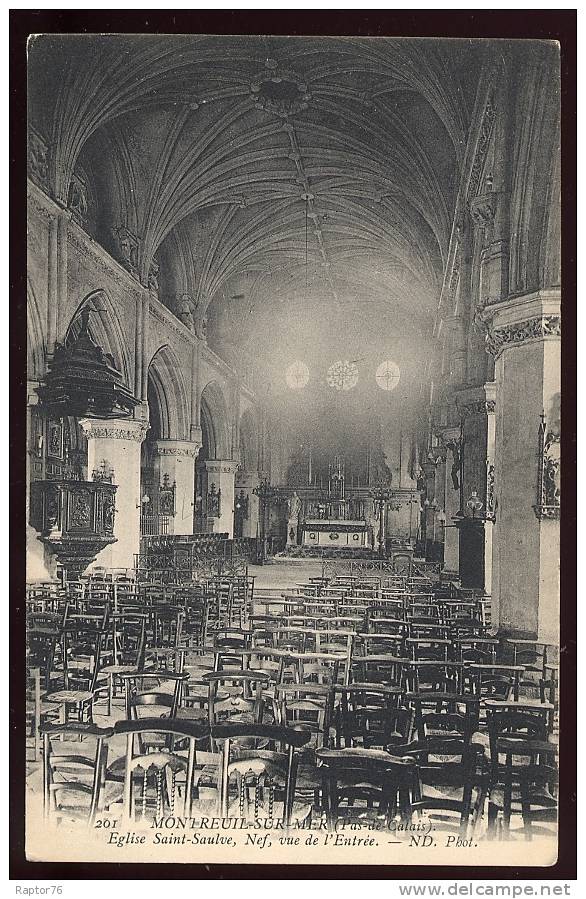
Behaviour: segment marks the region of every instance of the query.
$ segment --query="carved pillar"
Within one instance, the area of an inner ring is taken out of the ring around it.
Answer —
[[[533,635],[546,642],[556,642],[559,631],[559,485],[559,466],[560,388],[560,290],[547,290],[511,299],[484,309],[484,320],[487,326],[487,348],[495,358],[496,404],[494,489],[496,512],[492,586],[501,631]],[[545,497],[553,502],[543,502],[545,483],[551,488]]]
[[[199,451],[201,444],[196,442],[170,439],[160,439],[153,442],[154,475],[157,485],[161,486],[166,480],[169,485],[175,484],[174,505],[167,510],[173,513],[169,516],[173,519],[169,533],[181,535],[194,534],[194,496],[195,460]],[[159,514],[165,514],[165,509],[159,502]],[[163,506],[165,498],[163,494]]]
[[[118,541],[102,551],[93,564],[109,568],[133,568],[135,564],[135,555],[139,553],[140,543],[140,476],[141,446],[148,428],[146,421],[129,419],[86,419],[79,420],[88,441],[88,474],[99,468],[103,459],[114,472],[114,483],[118,485],[116,496],[116,509],[114,535]]]
[[[436,465],[435,460],[429,459],[422,464],[425,480],[425,496],[423,500],[423,509],[422,530],[425,536],[425,557],[427,561],[435,561],[435,547],[436,533],[435,535],[436,522],[435,515],[438,505],[436,501]]]
[[[254,489],[257,488],[261,480],[258,471],[239,471],[236,476],[235,489],[237,497],[243,494],[247,503],[246,512],[243,517],[242,537],[255,538],[259,536],[259,500],[258,495],[254,493]]]
[[[235,474],[239,464],[232,460],[207,460],[205,464],[207,485],[203,501],[205,505],[209,530],[214,533],[228,533],[229,538],[233,538],[234,512],[234,494]]]

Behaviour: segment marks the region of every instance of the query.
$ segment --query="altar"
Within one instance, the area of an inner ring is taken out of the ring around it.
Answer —
[[[302,539],[302,545],[307,546],[334,547],[371,548],[370,530],[365,519],[307,519],[303,522]]]

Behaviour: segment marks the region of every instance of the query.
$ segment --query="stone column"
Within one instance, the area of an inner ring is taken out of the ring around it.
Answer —
[[[114,473],[114,482],[118,487],[116,494],[116,507],[114,533],[117,541],[104,549],[92,565],[110,568],[133,568],[140,549],[140,524],[141,446],[149,426],[145,420],[121,419],[85,419],[79,420],[88,441],[88,477],[104,460]]]
[[[195,460],[199,451],[201,444],[197,442],[171,439],[160,439],[153,442],[153,449],[155,480],[161,486],[166,475],[170,485],[175,484],[175,512],[169,533],[179,535],[188,535],[194,533],[194,498]]]
[[[206,460],[205,465],[207,476],[207,489],[203,500],[207,511],[210,528],[213,533],[228,533],[229,538],[233,538],[234,512],[234,493],[235,475],[239,462],[231,460]],[[212,510],[209,498],[220,490],[219,515],[211,515]]]
[[[487,595],[491,593],[493,554],[493,505],[494,497],[489,496],[489,481],[494,479],[495,408],[496,396],[496,385],[492,381],[481,386],[464,388],[457,393],[457,405],[462,418],[463,447],[462,452],[463,468],[462,472],[464,505],[462,511],[468,516],[472,514],[465,504],[475,490],[482,508],[475,512],[478,528],[482,528],[483,550],[483,569],[482,588]]]
[[[441,494],[441,488],[437,488],[442,497],[446,518],[444,529],[444,572],[452,576],[457,576],[459,569],[459,535],[454,523],[454,519],[460,508],[460,493],[459,486],[456,486],[455,475],[459,485],[460,427],[443,427],[438,431],[439,435],[447,450],[444,472],[443,494]]]
[[[242,492],[248,500],[248,517],[243,520],[243,537],[252,538],[259,536],[259,498],[253,491],[260,483],[260,477],[258,471],[238,471],[235,484],[235,492],[238,497]]]
[[[545,642],[556,642],[559,634],[559,445],[560,421],[560,290],[544,290],[488,306],[482,314],[488,329],[486,346],[495,359],[496,405],[494,492],[496,509],[495,548],[493,555],[493,591],[496,595],[500,629],[505,632],[529,635]]]

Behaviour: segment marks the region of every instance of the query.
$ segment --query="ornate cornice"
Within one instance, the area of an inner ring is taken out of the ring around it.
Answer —
[[[89,419],[80,419],[80,424],[87,439],[116,439],[136,442],[141,444],[144,440],[149,426],[147,422],[143,421],[128,419],[129,420],[117,420]]]
[[[80,251],[84,257],[88,257],[96,268],[107,275],[113,282],[130,290],[134,294],[143,295],[144,289],[136,279],[98,243],[88,236],[76,222],[72,222],[68,234],[68,240],[70,245]]]
[[[59,216],[63,210],[33,181],[29,179],[27,185],[27,200],[34,211],[45,221],[50,222]]]
[[[196,339],[195,335],[189,330],[189,328],[178,319],[164,306],[156,301],[153,302],[153,298],[151,293],[151,299],[149,303],[149,314],[158,321],[163,324],[188,343],[193,344]]]
[[[169,439],[167,440],[158,440],[154,441],[153,446],[155,451],[158,456],[168,456],[196,458],[202,444],[195,442]]]
[[[235,474],[239,466],[239,462],[232,460],[205,460],[205,466],[208,473],[218,473]]]
[[[495,328],[489,327],[486,337],[486,349],[488,353],[498,358],[502,351],[510,346],[521,345],[534,340],[543,340],[544,338],[561,336],[561,319],[559,315],[547,315]]]

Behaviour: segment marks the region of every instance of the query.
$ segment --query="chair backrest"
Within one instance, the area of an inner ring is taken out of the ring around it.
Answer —
[[[228,669],[224,671],[206,673],[202,677],[202,681],[208,684],[208,720],[211,729],[222,723],[228,723],[230,719],[247,724],[261,724],[263,711],[263,689],[269,684],[269,676],[266,672],[249,670],[234,670]],[[229,693],[226,698],[225,691]]]
[[[508,666],[479,663],[470,663],[465,670],[465,682],[474,694],[484,698],[488,698],[506,700],[510,698],[518,699],[521,670],[512,666]]]
[[[518,711],[511,709],[504,711],[496,711],[490,708],[486,710],[491,752],[491,764],[494,771],[498,771],[501,756],[505,755],[509,761],[515,756],[520,756],[526,758],[531,757],[531,744],[547,742],[547,712],[539,709]],[[556,748],[552,743],[552,753]]]
[[[332,723],[334,708],[334,687],[330,685],[318,684],[278,684],[275,689],[275,719],[278,724],[286,726],[304,726],[313,734],[311,744],[314,749],[329,745],[330,729]]]
[[[338,688],[340,700],[337,730],[337,745],[347,747],[359,745],[365,748],[386,748],[392,744],[408,742],[411,738],[413,710],[400,705],[402,691],[400,687],[394,687],[373,683],[354,683]]]
[[[416,788],[417,762],[413,757],[392,755],[382,750],[362,748],[345,748],[336,750],[326,749],[318,750],[316,754],[321,772],[328,830],[335,830],[340,820],[367,820],[373,817],[379,821],[383,817],[388,827],[398,808],[404,823],[411,820],[410,796]]]
[[[139,709],[144,708],[150,711],[154,707],[166,710],[163,714],[170,718],[175,718],[182,696],[183,689],[189,678],[189,673],[179,673],[168,670],[146,670],[120,675],[126,687],[126,719],[131,720],[137,720],[141,717]],[[163,684],[169,684],[173,688],[166,690],[160,689]],[[147,713],[144,717],[152,717],[152,711]]]
[[[84,621],[83,626],[77,627],[73,633],[64,632],[63,641],[64,677],[66,689],[73,687],[93,692],[96,688],[99,673],[102,662],[102,652],[105,644],[106,634],[101,628],[97,629],[94,624],[87,625]]]
[[[295,793],[298,763],[297,752],[311,740],[311,732],[303,727],[285,727],[277,725],[220,724],[212,727],[212,743],[222,747],[219,814],[223,818],[232,817],[257,820],[261,818],[281,821],[286,828],[291,822]],[[242,753],[240,746],[244,743],[246,751]]]
[[[406,669],[406,678],[409,691],[413,693],[432,692],[461,693],[462,675],[463,667],[461,663],[429,660],[413,660]]]
[[[535,784],[541,787],[550,786],[556,782],[558,774],[557,759],[557,745],[547,740],[548,725],[547,720],[547,710],[535,709],[520,711],[510,710],[502,712],[487,708],[490,748],[491,778],[494,784],[503,783],[511,787],[515,784],[521,785],[521,796],[528,800],[527,790],[530,784]],[[505,790],[505,802],[509,791]]]
[[[194,777],[197,742],[210,736],[207,724],[174,719],[146,718],[139,721],[122,721],[117,723],[114,729],[115,735],[126,735],[126,749],[124,771],[123,804],[122,814],[125,822],[145,821],[147,817],[176,814],[190,816],[192,809]],[[144,752],[144,745],[154,735],[159,738],[159,743],[168,746],[179,746],[187,740],[187,753],[166,748],[159,751]],[[177,776],[180,772],[185,775],[180,781]]]
[[[478,726],[480,699],[475,697],[440,692],[430,693],[407,694],[407,700],[414,709],[415,717],[415,728],[418,738],[422,740],[437,738],[461,739],[468,744]]]
[[[58,636],[56,632],[37,631],[30,628],[27,632],[27,666],[30,668],[37,668],[40,670],[43,683],[43,688],[48,691],[51,685],[51,674],[54,662]]]
[[[114,630],[114,638],[116,642],[115,650],[118,664],[131,664],[140,669],[144,666],[146,646],[146,615],[124,614],[115,619]]]
[[[453,832],[453,824],[446,820],[444,814],[434,816],[433,812],[454,812],[459,818],[460,836],[467,836],[470,823],[474,826],[481,811],[487,784],[483,765],[484,747],[459,738],[454,738],[448,734],[429,737],[405,747],[393,747],[394,754],[400,752],[417,760],[419,783],[418,795],[412,802],[412,810],[425,810],[434,817],[434,826],[436,830],[445,827]],[[426,786],[433,789],[425,791]]]
[[[386,684],[390,686],[404,686],[409,661],[406,657],[385,651],[381,653],[355,654],[352,657],[351,681],[368,682]]]

